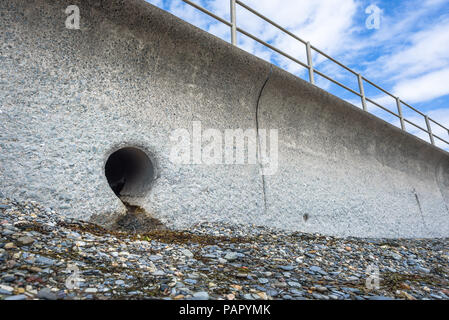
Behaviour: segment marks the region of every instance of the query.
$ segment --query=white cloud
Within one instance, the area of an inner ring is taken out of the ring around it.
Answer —
[[[357,0],[304,0],[300,1],[292,0],[275,1],[271,0],[245,0],[246,4],[303,39],[312,43],[317,47],[329,54],[337,54],[344,51],[344,43],[350,38],[353,31],[353,22],[358,6]],[[264,41],[266,41],[302,62],[306,62],[305,46],[237,4],[237,22],[238,26]],[[304,73],[304,69],[294,62],[260,46],[246,36],[239,34],[239,46],[244,49],[266,60],[275,61],[288,71],[298,75]],[[220,23],[214,23],[194,14],[192,10],[183,4],[172,2],[171,11],[182,18],[220,37],[229,39],[229,28]],[[229,20],[230,5],[228,1],[219,0],[203,1],[197,0],[196,3],[208,8],[220,17]],[[315,58],[316,62],[322,62],[323,58]]]
[[[429,101],[442,96],[449,94],[449,67],[442,70],[435,71],[413,79],[405,79],[395,86],[393,90],[397,96],[403,97],[413,103],[418,102]]]
[[[314,45],[329,54],[337,54],[344,50],[345,39],[350,38],[354,17],[357,10],[357,2],[354,0],[325,0],[321,1],[311,0],[305,0],[301,1],[293,0],[286,0],[281,2],[270,0],[246,0],[248,5],[267,17],[290,31],[304,40],[309,41]],[[276,47],[303,62],[306,62],[306,55],[305,46],[288,35],[271,26],[259,18],[240,8],[237,23],[243,28],[258,37],[273,44]],[[289,60],[282,59],[280,64],[288,70],[294,72],[299,70],[297,65]]]
[[[434,6],[442,4],[447,3],[447,0],[425,0],[425,5],[428,6]]]
[[[438,69],[442,66],[449,66],[449,18],[429,28],[413,34],[409,37],[410,45],[396,51],[389,55],[382,56],[375,62],[383,66],[384,74],[393,76],[394,79],[413,76]]]
[[[449,79],[449,15],[441,9],[443,4],[447,4],[448,0],[424,0],[402,1],[398,5],[382,8],[381,29],[368,33],[365,29],[365,7],[372,2],[361,0],[245,0],[246,4],[315,46],[346,64],[353,65],[366,76],[408,103],[426,102],[449,94],[449,86],[445,86]],[[237,22],[238,26],[305,63],[306,61],[305,46],[237,5]],[[230,37],[229,27],[209,17],[179,0],[148,0],[153,4],[169,6],[170,11],[181,18],[219,37],[229,41]],[[260,45],[239,33],[239,47],[266,60],[277,64],[291,73],[307,78],[305,69],[297,64]],[[335,65],[329,64],[322,56],[314,55],[314,65],[321,71],[357,90],[356,79]],[[229,0],[193,0],[224,19],[229,20]],[[382,95],[374,90],[369,93],[370,97],[396,112],[394,99]],[[328,84],[317,77],[320,86],[327,88]],[[442,123],[448,125],[449,121],[445,118]]]
[[[426,0],[421,2],[415,1],[404,4],[404,9],[401,15],[387,17],[382,29],[372,37],[366,40],[359,46],[359,50],[375,50],[374,46],[379,46],[382,50],[380,57],[373,61],[365,63],[366,69],[364,73],[375,82],[390,88],[392,93],[408,103],[426,102],[449,94],[449,89],[443,84],[448,83],[449,57],[449,15],[440,10],[439,6],[448,1],[434,0]],[[387,100],[379,95],[375,101],[382,102]]]

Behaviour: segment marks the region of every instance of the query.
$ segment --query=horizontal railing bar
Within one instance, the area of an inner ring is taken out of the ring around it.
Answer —
[[[414,123],[409,120],[404,118],[404,122],[405,121],[410,124],[423,131],[427,133],[429,133],[429,131]]]
[[[442,141],[443,142],[444,142],[449,145],[449,142],[442,138],[434,134],[433,135],[434,137]]]
[[[285,53],[279,49],[276,48],[262,40],[251,34],[237,27],[237,31],[258,42],[261,44],[266,46],[274,51],[275,51],[287,58],[295,62],[308,69],[309,69],[309,66],[308,65]]]
[[[268,18],[256,11],[245,4],[238,0],[235,2],[247,10],[251,12],[259,17],[287,34],[297,40],[304,44],[307,44],[307,42],[286,29],[282,27],[278,24]]]
[[[184,2],[192,6],[206,14],[227,25],[227,26],[232,27],[232,24],[226,20],[214,14],[213,13],[189,0],[181,0]]]
[[[311,48],[315,51],[332,61],[348,71],[354,74],[354,75],[358,76],[358,73],[350,68],[346,66],[342,63],[328,55],[314,46],[312,45],[311,44]]]
[[[395,99],[398,98],[386,90],[381,87],[377,85],[371,81],[362,76],[363,80],[364,80],[368,83],[375,87],[376,88],[380,90],[391,97]]]
[[[431,118],[429,118],[429,121],[431,121],[442,128],[446,130],[449,130],[449,129],[444,126],[443,125],[436,121]]]
[[[366,97],[366,100],[371,103],[384,110],[385,111],[398,118],[400,118],[400,116],[392,111],[388,109],[371,99]]]
[[[425,117],[426,115],[422,112],[418,110],[410,105],[401,100],[402,103],[409,108],[421,115]]]
[[[306,45],[308,41],[305,41],[286,29],[282,27],[270,19],[264,16],[255,10],[238,0],[235,2],[247,10],[258,16],[262,19],[274,26],[295,39]],[[331,57],[319,49],[312,45],[311,44],[311,48],[315,51],[319,53],[332,61],[347,70],[355,75],[359,74],[343,64],[337,60]]]
[[[360,97],[362,97],[362,95],[354,90],[341,83],[336,80],[333,79],[321,72],[316,69],[314,69],[314,72],[332,82],[338,85],[347,90]]]
[[[250,7],[242,2],[238,0],[236,0],[236,3],[282,31],[304,44],[308,43],[292,33]],[[267,46],[271,49],[277,52],[308,69],[309,67],[296,59],[276,48],[270,45],[264,41],[248,33],[240,28],[238,28],[238,31],[248,36],[258,42]],[[338,65],[357,76],[358,73],[337,60],[333,58],[319,49],[312,45],[311,44],[311,49],[312,49]],[[333,79],[321,72],[314,68],[314,72],[345,89],[358,96],[361,97],[361,94],[341,83]],[[396,98],[395,96],[386,90],[369,80],[362,76],[362,79],[366,81],[375,87],[391,97]],[[399,116],[390,110],[375,102],[368,98],[367,99],[368,101],[374,104],[382,109],[399,118]],[[446,128],[433,120],[429,118],[429,119],[445,129]],[[419,112],[412,107],[404,103],[406,106],[411,108],[415,111]]]
[[[230,22],[220,17],[201,6],[189,0],[182,0],[182,1],[215,19],[231,28],[248,37],[276,52],[296,63],[309,70],[309,72],[315,73],[337,85],[358,96],[363,98],[363,94],[354,90],[314,68],[302,62],[288,54],[240,28],[237,27]],[[430,131],[430,121],[449,132],[449,129],[440,123],[430,118],[422,112],[396,97],[392,94],[378,85],[369,80],[345,65],[314,46],[310,44],[310,48],[338,65],[348,71],[359,77],[359,81],[364,81],[396,100],[397,102],[402,104],[426,118],[428,129],[425,129],[409,120],[405,118],[402,120],[411,125],[428,134],[433,143],[432,136],[449,145],[448,141],[436,135]],[[235,3],[239,5],[288,35],[307,46],[307,42],[250,7],[239,0],[235,0]],[[368,97],[364,99],[394,116],[401,119],[401,116],[386,108]]]

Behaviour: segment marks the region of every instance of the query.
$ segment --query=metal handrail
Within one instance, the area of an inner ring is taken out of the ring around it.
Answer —
[[[345,65],[294,34],[239,0],[230,0],[230,22],[218,16],[199,5],[189,0],[181,0],[184,2],[226,25],[231,28],[231,42],[234,46],[238,46],[237,39],[237,33],[240,33],[248,37],[307,69],[309,73],[309,82],[315,85],[315,79],[314,75],[316,74],[326,79],[348,91],[360,97],[363,110],[368,112],[367,103],[368,102],[396,117],[400,120],[402,130],[407,133],[405,124],[407,123],[415,127],[429,135],[430,143],[435,146],[435,138],[449,145],[448,141],[434,134],[432,130],[431,122],[445,130],[449,138],[449,129],[420,111],[403,101],[399,98]],[[304,63],[279,49],[262,40],[237,26],[237,4],[245,9],[306,46],[307,63]],[[356,91],[316,69],[313,64],[312,55],[312,50],[328,59],[356,76],[358,81],[359,92]],[[396,100],[397,113],[392,111],[366,96],[364,88],[364,83],[366,83],[381,91]],[[402,106],[405,106],[424,117],[427,129],[425,129],[403,116]]]
[[[249,33],[237,27],[237,29],[236,30],[252,39],[269,48],[277,52],[287,58],[297,63],[306,68],[308,68],[308,65],[300,61],[286,53],[285,53],[279,49],[278,49],[264,41]]]

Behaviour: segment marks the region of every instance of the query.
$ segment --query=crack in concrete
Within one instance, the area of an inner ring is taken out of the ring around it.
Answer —
[[[424,228],[427,229],[427,225],[426,225],[420,201],[418,195],[415,188],[414,190],[413,188],[413,192],[415,196],[418,206],[419,210],[422,220]]]
[[[269,73],[259,93],[256,105],[256,112],[255,116],[256,120],[256,128],[257,150],[257,154],[258,156],[261,173],[262,185],[263,193],[264,209],[265,213],[267,210],[266,187],[266,183],[265,178],[263,174],[263,168],[262,164],[260,160],[260,153],[261,145],[259,133],[259,106],[261,97],[264,90],[272,74],[273,70],[272,65],[270,65],[270,68]]]
[[[446,198],[443,191],[442,185],[444,185],[444,178],[442,178],[440,177],[444,174],[439,172],[444,170],[442,167],[446,161],[444,160],[446,159],[442,159],[439,163],[437,167],[435,169],[435,177],[437,186],[442,198],[442,199],[445,204],[446,212],[449,216],[449,208],[447,203],[446,202]]]

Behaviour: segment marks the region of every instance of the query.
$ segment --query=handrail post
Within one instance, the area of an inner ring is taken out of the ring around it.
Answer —
[[[435,143],[431,127],[429,119],[430,118],[426,115],[425,115],[425,119],[430,139],[432,145],[435,145]]]
[[[404,131],[406,130],[405,125],[405,123],[402,111],[401,101],[399,97],[396,97],[396,101],[397,105],[398,113],[400,120],[401,127]]]
[[[359,90],[360,90],[362,106],[364,111],[367,111],[367,106],[365,92],[364,93],[363,79],[360,73],[356,75],[358,76],[358,78]]]
[[[314,74],[314,70],[312,57],[311,46],[310,42],[307,42],[306,44],[307,58],[309,74],[309,80],[311,84],[315,84]]]
[[[231,25],[231,39],[232,45],[236,46],[237,44],[237,34],[236,15],[236,0],[230,0],[230,15],[232,27]]]
[[[231,28],[231,42],[233,46],[238,46],[237,39],[237,32],[241,33],[255,41],[300,65],[308,69],[309,75],[309,82],[315,86],[315,74],[332,82],[360,97],[363,110],[368,112],[367,103],[368,102],[392,114],[400,119],[401,129],[406,132],[406,124],[412,125],[429,134],[431,144],[436,146],[435,141],[435,137],[449,145],[449,143],[439,135],[433,134],[430,122],[444,129],[449,137],[449,129],[440,123],[421,112],[386,90],[377,85],[345,65],[310,44],[310,42],[305,41],[261,14],[239,0],[230,0],[230,21],[215,14],[198,4],[190,0],[180,0],[226,25]],[[236,16],[237,14],[237,6],[242,7],[271,25],[297,40],[306,46],[307,64],[299,60],[237,26]],[[359,92],[341,83],[330,76],[328,76],[318,70],[315,70],[312,55],[313,50],[317,54],[321,55],[358,77]],[[397,113],[382,106],[366,96],[364,89],[365,83],[381,91],[396,100],[397,108]],[[421,115],[426,119],[427,130],[404,117],[403,110],[403,106],[407,107]]]

